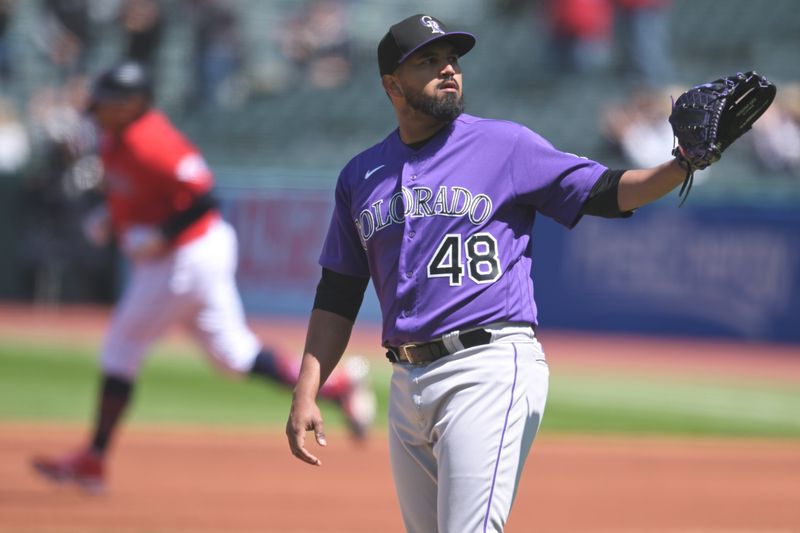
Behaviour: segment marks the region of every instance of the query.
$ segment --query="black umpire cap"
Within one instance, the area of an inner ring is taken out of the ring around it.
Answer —
[[[473,34],[457,31],[449,32],[441,21],[429,15],[421,14],[415,14],[393,25],[379,43],[378,50],[378,58],[380,75],[391,74],[411,55],[424,46],[438,40],[445,40],[453,44],[461,56],[472,50],[476,40]]]
[[[93,83],[90,98],[90,111],[94,108],[97,103],[109,101],[123,100],[135,95],[142,95],[148,100],[152,100],[154,87],[152,76],[145,66],[135,62],[128,61],[113,66],[100,74]]]

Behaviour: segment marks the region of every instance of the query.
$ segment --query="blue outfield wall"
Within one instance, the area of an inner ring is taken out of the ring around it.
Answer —
[[[562,328],[728,337],[767,341],[800,342],[800,210],[771,207],[711,206],[688,203],[679,209],[673,197],[639,210],[632,219],[604,220],[586,216],[571,232],[548,219],[537,220],[534,232],[534,283],[541,324]]]
[[[800,210],[787,207],[750,207],[701,204],[690,200],[682,209],[672,197],[640,210],[631,220],[608,220],[586,217],[571,231],[546,218],[538,217],[533,234],[534,286],[541,326],[570,329],[725,337],[765,341],[800,342]],[[239,234],[240,256],[238,280],[246,309],[251,313],[309,315],[320,270],[317,260],[332,211],[332,190],[299,188],[260,189],[228,187],[220,190],[224,212]],[[358,320],[379,321],[379,309],[373,290],[369,289]]]

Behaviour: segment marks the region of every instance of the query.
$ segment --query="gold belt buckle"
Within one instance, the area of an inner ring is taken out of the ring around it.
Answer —
[[[414,348],[418,346],[418,343],[406,343],[399,346],[398,349],[401,359],[405,358],[404,359],[410,363],[417,364],[417,363],[410,354],[409,348]]]

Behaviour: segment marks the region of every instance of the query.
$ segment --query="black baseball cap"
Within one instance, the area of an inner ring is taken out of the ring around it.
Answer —
[[[128,61],[113,66],[101,73],[94,82],[91,90],[90,101],[90,110],[98,103],[106,101],[123,100],[136,95],[145,96],[148,100],[152,99],[154,86],[152,77],[148,69],[139,63]]]
[[[378,50],[378,60],[380,75],[392,74],[402,62],[419,49],[426,45],[439,40],[446,40],[454,45],[460,55],[464,55],[472,49],[477,39],[470,33],[456,31],[450,32],[439,19],[425,14],[415,14],[393,25],[379,43]]]

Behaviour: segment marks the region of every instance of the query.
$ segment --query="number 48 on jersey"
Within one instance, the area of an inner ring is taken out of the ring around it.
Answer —
[[[498,258],[497,241],[490,233],[476,233],[467,238],[463,245],[463,257],[462,253],[462,234],[446,234],[436,249],[427,267],[428,278],[441,277],[449,278],[449,286],[461,286],[465,273],[475,283],[483,284],[495,282],[501,276],[501,270]],[[466,257],[466,266],[462,259]]]

